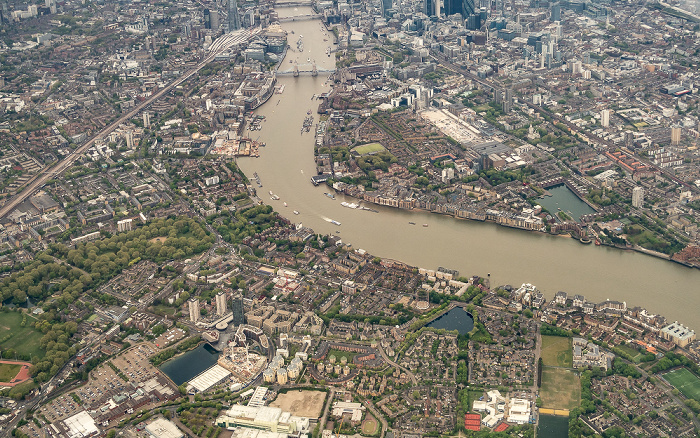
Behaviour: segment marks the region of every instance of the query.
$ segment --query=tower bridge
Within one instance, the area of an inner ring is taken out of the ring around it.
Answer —
[[[278,76],[283,75],[283,76],[292,75],[296,77],[302,74],[304,75],[309,74],[316,77],[320,73],[331,73],[335,72],[335,69],[329,69],[317,68],[316,62],[311,62],[313,63],[301,64],[295,63],[292,70],[279,71],[276,73]]]

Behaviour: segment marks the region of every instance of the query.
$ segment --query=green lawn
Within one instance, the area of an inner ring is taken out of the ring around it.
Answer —
[[[351,352],[342,351],[333,349],[330,349],[327,356],[325,357],[329,358],[333,354],[336,358],[336,363],[340,363],[341,357],[346,357],[347,359],[347,364],[352,364],[355,353]]]
[[[159,306],[154,306],[154,312],[156,313],[161,312],[165,314],[172,315],[174,315],[177,309],[173,307],[165,305],[157,305]]]
[[[581,394],[580,377],[572,371],[560,368],[543,367],[542,385],[540,389],[540,397],[545,408],[560,409],[573,409],[579,406]]]
[[[664,379],[676,388],[687,397],[700,401],[700,379],[686,368],[682,368],[670,372],[663,375]]]
[[[20,369],[22,365],[16,364],[0,363],[0,382],[9,382],[16,376]]]
[[[0,312],[0,339],[4,339],[0,344],[0,349],[4,351],[8,349],[14,349],[20,355],[44,357],[45,352],[39,348],[39,341],[44,334],[33,329],[30,324],[36,320],[30,316],[27,317],[27,322],[25,327],[21,327],[22,318],[22,314],[18,312]]]
[[[639,363],[643,355],[636,349],[627,345],[619,345],[616,347],[628,354],[632,357],[635,363]]]
[[[555,366],[571,368],[573,365],[573,360],[572,339],[567,337],[551,336],[545,336],[542,336],[541,358],[546,366]]]
[[[352,149],[352,151],[360,155],[364,155],[376,152],[380,152],[386,150],[381,144],[377,143],[370,143],[363,145],[357,146]]]

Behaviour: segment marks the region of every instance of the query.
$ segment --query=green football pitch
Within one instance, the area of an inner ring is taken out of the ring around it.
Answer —
[[[680,391],[687,397],[700,401],[700,379],[684,367],[670,372],[663,375],[664,379]]]

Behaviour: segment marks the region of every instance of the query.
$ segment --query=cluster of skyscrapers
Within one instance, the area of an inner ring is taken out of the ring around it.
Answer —
[[[423,5],[423,12],[429,17],[451,16],[459,13],[465,21],[465,25],[467,29],[476,30],[480,29],[486,19],[487,14],[485,10],[478,10],[475,4],[475,0],[424,0]]]
[[[245,323],[243,304],[243,300],[241,295],[234,295],[231,301],[232,306],[231,308],[233,317],[232,324],[237,326]],[[215,297],[216,311],[217,315],[222,316],[226,313],[228,307],[226,295],[224,292],[219,292]],[[188,302],[190,317],[191,322],[198,322],[200,318],[200,304],[198,299],[193,297]]]
[[[241,22],[238,10],[237,0],[229,0],[228,5],[227,20],[225,24],[227,25],[228,31],[233,31],[241,29]],[[220,16],[218,11],[205,8],[203,12],[204,17],[204,25],[206,29],[218,30],[221,24]]]

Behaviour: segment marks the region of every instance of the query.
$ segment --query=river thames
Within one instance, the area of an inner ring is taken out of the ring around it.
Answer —
[[[639,306],[696,329],[700,328],[700,270],[688,268],[672,262],[633,252],[581,244],[573,239],[501,227],[495,224],[461,220],[425,212],[407,211],[370,205],[380,213],[343,208],[340,201],[358,202],[340,195],[333,200],[323,194],[330,189],[324,186],[314,187],[309,178],[315,174],[313,132],[299,134],[306,112],[311,109],[317,122],[317,102],[312,96],[331,90],[325,74],[318,76],[278,76],[278,85],[286,85],[283,94],[274,96],[256,112],[267,117],[260,132],[250,133],[268,144],[260,152],[260,158],[238,159],[239,166],[249,177],[257,171],[264,186],[258,191],[261,198],[281,214],[296,223],[300,222],[320,233],[335,234],[338,230],[343,241],[380,257],[395,259],[415,266],[435,269],[439,266],[459,270],[462,276],[479,275],[485,277],[490,273],[492,285],[533,283],[550,299],[559,290],[572,294],[581,294],[594,303],[609,300],[625,301],[629,307]],[[279,71],[291,70],[295,58],[301,66],[315,60],[319,69],[334,69],[335,58],[325,53],[334,36],[323,32],[319,19],[281,24],[289,32],[288,41],[295,49],[297,39],[303,34],[304,53],[290,50]],[[279,17],[308,14],[311,8],[278,8]],[[268,190],[279,196],[279,200],[269,200]],[[333,225],[330,220],[341,222],[340,226]]]

